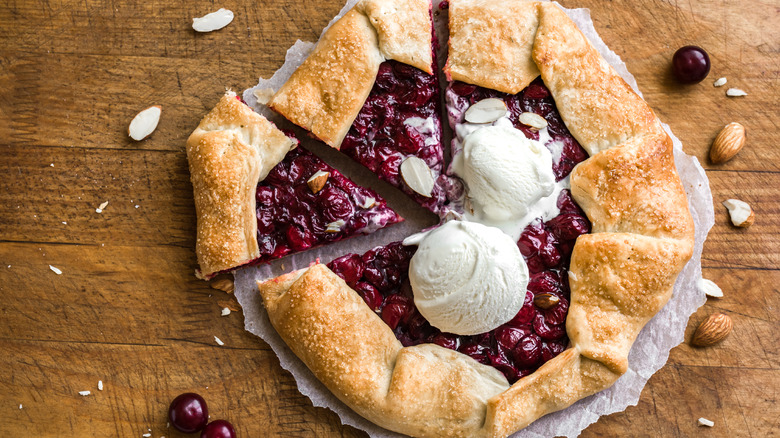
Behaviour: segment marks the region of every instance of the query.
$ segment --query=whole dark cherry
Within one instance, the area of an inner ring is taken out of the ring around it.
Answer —
[[[193,393],[185,393],[176,397],[171,403],[169,407],[168,415],[170,423],[178,430],[185,433],[191,433],[199,431],[207,425],[208,419],[208,410],[206,402],[200,395]]]
[[[215,420],[206,426],[201,433],[200,438],[235,438],[236,434],[232,424],[225,420]]]
[[[672,60],[672,69],[675,76],[680,83],[691,84],[700,82],[708,75],[711,66],[709,56],[702,48],[695,46],[684,46],[676,51]]]

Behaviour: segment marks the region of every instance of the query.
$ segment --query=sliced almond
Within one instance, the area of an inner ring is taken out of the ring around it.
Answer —
[[[719,286],[715,283],[708,279],[700,278],[697,283],[698,289],[704,292],[707,296],[719,298],[723,297],[723,293]]]
[[[159,105],[155,105],[143,110],[136,115],[131,122],[128,128],[128,135],[133,139],[137,141],[142,140],[151,134],[157,128],[161,113],[161,108]]]
[[[711,315],[701,323],[694,333],[691,343],[695,346],[704,347],[713,345],[720,342],[726,338],[731,331],[733,326],[731,318],[727,315],[721,313],[717,313]]]
[[[235,288],[233,279],[229,277],[225,276],[226,277],[222,277],[216,278],[211,280],[209,284],[212,288],[223,291],[229,294],[233,293]]]
[[[698,426],[712,427],[714,426],[714,422],[708,419],[702,417],[698,419]]]
[[[558,304],[560,300],[558,296],[548,293],[543,293],[535,295],[533,302],[535,306],[544,309],[550,309],[554,307]]]
[[[315,173],[307,180],[307,184],[311,190],[314,194],[318,193],[323,188],[327,181],[329,177],[330,173],[320,170]]]
[[[710,159],[713,163],[717,164],[725,162],[733,158],[744,146],[746,139],[746,131],[743,125],[736,122],[732,122],[725,126],[718,134],[714,140],[710,150]]]
[[[216,303],[222,308],[226,308],[230,310],[230,311],[237,312],[241,311],[241,307],[239,303],[235,301],[229,300],[221,300]]]
[[[335,233],[340,232],[342,228],[342,227],[347,223],[343,220],[340,219],[335,221],[328,224],[327,223],[327,227],[325,231],[329,233]]]
[[[494,98],[487,98],[480,101],[469,107],[465,113],[465,121],[472,123],[491,123],[503,117],[507,114],[507,109],[506,105],[502,99]]]
[[[743,201],[736,199],[728,199],[722,203],[729,211],[731,221],[734,226],[745,228],[748,227],[754,223],[755,216],[749,204]]]
[[[716,87],[720,87],[726,84],[727,82],[727,78],[723,77],[722,77],[713,82],[713,86]]]
[[[368,209],[376,205],[376,199],[372,197],[366,197],[363,201],[359,206],[364,209]]]
[[[234,18],[234,13],[227,9],[222,8],[217,11],[208,14],[202,17],[197,18],[193,18],[192,28],[198,32],[209,32],[221,29],[231,23]]]
[[[738,97],[747,96],[747,93],[743,90],[736,88],[730,88],[726,91],[726,95],[730,97]]]
[[[435,182],[431,171],[427,164],[421,159],[415,156],[410,156],[403,161],[400,167],[400,171],[401,175],[408,187],[418,194],[427,197],[431,197]]]
[[[534,129],[538,130],[546,128],[548,124],[545,118],[537,114],[529,112],[524,112],[517,118],[521,123]]]

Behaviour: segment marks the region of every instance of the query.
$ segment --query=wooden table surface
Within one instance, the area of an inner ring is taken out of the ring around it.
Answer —
[[[365,436],[363,432],[342,425],[333,412],[312,406],[266,344],[244,330],[241,313],[220,317],[221,302],[235,299],[194,277],[194,209],[184,148],[185,139],[227,86],[240,91],[273,73],[283,62],[286,49],[298,39],[313,41],[342,5],[341,0],[315,1],[293,0],[155,2],[48,0],[8,0],[0,4],[0,352],[0,430],[3,436],[68,436],[183,437],[166,426],[166,409],[173,396],[192,390],[206,397],[212,417],[232,420],[240,436]],[[597,30],[608,45],[626,61],[651,105],[707,170],[715,203],[715,224],[704,247],[704,275],[721,285],[725,298],[712,299],[691,318],[687,336],[706,315],[719,310],[732,316],[735,330],[721,345],[699,350],[683,344],[673,349],[667,365],[649,380],[636,407],[602,418],[581,436],[687,436],[756,437],[780,436],[780,234],[780,137],[778,133],[780,56],[780,3],[776,0],[642,1],[564,0],[564,7],[590,7]],[[670,78],[669,62],[676,48],[693,43],[707,48],[714,65],[708,78],[699,85],[681,87]],[[735,120],[746,125],[748,146],[730,163],[714,166],[706,159],[711,141],[722,126]],[[164,108],[158,130],[146,141],[132,142],[125,131],[134,113],[154,103]],[[190,28],[191,19],[221,7],[232,9],[237,17],[227,28],[210,34],[195,34]],[[755,224],[747,230],[731,227],[720,201],[735,197],[749,202],[755,211]],[[747,90],[746,98],[725,97],[728,85]],[[715,421],[714,429],[696,427],[699,416]],[[727,88],[713,88],[713,80],[728,77]],[[110,202],[100,215],[94,210],[105,201]],[[216,346],[214,335],[226,342]]]

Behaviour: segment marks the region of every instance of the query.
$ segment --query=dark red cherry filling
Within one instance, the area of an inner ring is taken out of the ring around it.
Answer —
[[[370,308],[375,311],[392,330],[404,346],[432,343],[461,352],[484,364],[490,365],[502,372],[511,383],[531,373],[544,363],[564,351],[568,343],[565,326],[569,303],[568,266],[575,240],[581,234],[589,232],[590,224],[567,191],[563,191],[558,200],[562,214],[544,224],[540,220],[530,225],[521,236],[518,245],[529,266],[531,277],[525,292],[525,300],[522,308],[512,320],[487,333],[474,336],[462,336],[442,332],[431,325],[417,310],[408,278],[408,265],[417,247],[405,247],[399,242],[376,248],[362,255],[352,254],[343,256],[329,263],[328,267],[359,293]],[[559,297],[558,304],[548,309],[537,307],[533,299],[540,294],[550,294]]]
[[[531,112],[540,115],[546,119],[548,124],[548,132],[552,141],[545,144],[554,154],[553,170],[557,181],[564,179],[572,170],[576,164],[587,159],[587,153],[572,136],[562,120],[550,92],[539,77],[520,93],[513,95],[461,82],[453,82],[448,88],[447,93],[451,117],[462,118],[462,112],[471,105],[486,98],[498,98],[504,101],[509,112],[509,117],[515,128],[521,130],[527,137],[535,140],[539,140],[539,132],[519,122],[519,115],[525,112]],[[562,150],[553,151],[555,145]]]
[[[590,231],[590,222],[571,196],[569,190],[562,190],[557,201],[560,214],[546,222],[539,219],[528,225],[520,236],[517,244],[529,268],[530,277],[525,293],[523,307],[512,320],[489,332],[473,336],[462,336],[442,332],[431,325],[416,309],[408,276],[408,265],[416,247],[404,247],[399,242],[377,248],[362,255],[350,254],[332,261],[328,266],[362,296],[365,301],[393,331],[403,346],[432,343],[458,351],[501,371],[511,384],[530,373],[565,350],[568,344],[565,323],[569,306],[570,291],[568,281],[568,270],[572,251],[577,237]],[[565,179],[577,163],[587,159],[587,154],[571,135],[561,119],[550,92],[538,78],[521,93],[510,95],[458,82],[450,85],[450,114],[460,118],[464,109],[483,98],[496,97],[504,99],[510,112],[510,121],[530,138],[539,139],[539,133],[519,123],[518,116],[523,112],[533,112],[543,116],[548,122],[548,131],[553,141],[563,145],[559,159],[552,164],[557,180]],[[533,302],[539,294],[549,294],[558,297],[558,303],[549,308],[539,307]]]
[[[381,63],[374,87],[339,149],[377,174],[380,178],[401,189],[422,206],[437,213],[446,199],[444,186],[447,177],[441,176],[443,165],[443,152],[441,140],[439,89],[436,77],[406,64],[395,61]],[[402,162],[409,156],[415,156],[423,160],[430,168],[436,181],[431,198],[413,192],[404,182],[399,169]]]
[[[260,263],[330,242],[340,240],[358,233],[369,233],[402,220],[374,190],[359,186],[307,150],[298,147],[288,153],[282,161],[270,171],[266,178],[257,186],[256,193],[257,236],[261,257],[252,263]],[[318,170],[330,173],[324,186],[315,194],[307,182]]]

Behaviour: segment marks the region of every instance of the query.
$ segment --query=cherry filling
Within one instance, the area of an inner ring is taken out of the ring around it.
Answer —
[[[539,132],[534,129],[519,122],[518,117],[524,112],[535,113],[545,118],[548,124],[547,129],[551,139],[546,144],[553,154],[553,171],[558,182],[563,179],[571,172],[575,165],[588,157],[587,153],[572,136],[561,118],[550,92],[539,76],[531,84],[518,94],[512,95],[489,89],[461,82],[453,82],[449,87],[447,93],[451,122],[462,122],[462,114],[466,108],[479,101],[488,98],[499,98],[505,102],[511,120],[515,128],[520,130],[530,139],[539,140]]]
[[[331,261],[327,266],[361,295],[370,308],[377,312],[404,346],[432,343],[458,351],[501,371],[511,384],[530,373],[566,349],[568,341],[565,324],[569,306],[570,292],[567,275],[571,256],[577,236],[590,232],[590,222],[571,196],[570,190],[562,190],[557,201],[559,215],[544,223],[540,218],[525,227],[517,243],[531,273],[522,308],[512,320],[489,332],[473,336],[462,336],[442,332],[429,324],[416,308],[408,278],[408,265],[417,247],[405,247],[399,242],[376,248],[362,255],[350,254]],[[455,97],[450,96],[450,116],[460,117],[467,106],[489,97],[501,98],[506,102],[513,124],[530,138],[539,140],[539,133],[519,123],[518,116],[524,112],[533,112],[543,116],[548,122],[549,148],[553,142],[562,146],[552,167],[558,181],[567,177],[576,164],[586,159],[588,155],[571,135],[561,119],[550,92],[538,78],[521,93],[510,95],[459,82],[453,83],[449,89]]]
[[[523,307],[513,319],[489,332],[473,336],[463,336],[442,332],[431,325],[417,310],[408,278],[409,261],[416,250],[415,246],[405,247],[399,242],[376,248],[362,255],[352,254],[343,256],[329,263],[328,267],[359,293],[369,307],[380,315],[404,346],[432,343],[461,352],[484,364],[490,365],[502,372],[510,383],[533,372],[544,363],[564,351],[568,343],[565,326],[569,303],[568,265],[576,237],[590,231],[590,223],[565,189],[559,197],[560,215],[545,223],[539,220],[528,226],[521,236],[518,245],[529,266],[531,277],[526,291]],[[550,307],[536,297],[547,298],[546,303],[550,302],[549,295],[558,298],[557,303]]]
[[[288,153],[282,161],[270,171],[266,178],[257,185],[256,194],[257,237],[261,256],[252,263],[261,263],[323,244],[340,240],[358,233],[369,233],[402,220],[374,190],[359,186],[307,150],[298,147]],[[315,193],[308,183],[309,179],[319,171],[330,173],[324,185]]]
[[[441,138],[439,90],[436,77],[406,64],[391,60],[381,64],[374,86],[339,149],[377,174],[380,178],[401,189],[422,206],[437,214],[446,199],[444,186],[448,178],[441,175],[443,164],[443,153]],[[430,197],[423,196],[411,190],[404,182],[399,170],[401,163],[410,156],[415,156],[423,160],[430,168],[436,183]]]

